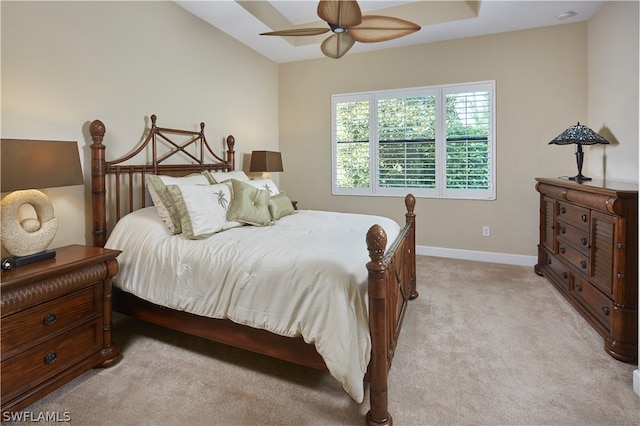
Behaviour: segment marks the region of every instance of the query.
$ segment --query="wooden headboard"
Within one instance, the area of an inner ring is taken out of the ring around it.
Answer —
[[[145,174],[157,174],[173,176],[180,176],[207,171],[231,171],[235,169],[235,139],[230,134],[226,139],[226,160],[215,154],[206,140],[204,133],[205,123],[200,123],[200,131],[163,128],[156,125],[157,115],[151,115],[151,127],[147,136],[131,153],[112,161],[105,161],[105,146],[102,142],[107,129],[101,120],[95,120],[90,123],[91,145],[91,180],[93,225],[92,230],[94,246],[104,247],[108,234],[107,229],[112,227],[122,216],[147,205]],[[158,142],[168,148],[167,152],[159,153]],[[135,164],[134,157],[147,158],[143,163]],[[122,164],[132,159],[132,164]],[[179,136],[185,140],[176,141]],[[207,160],[208,156],[214,159]],[[166,161],[171,158],[171,163]]]

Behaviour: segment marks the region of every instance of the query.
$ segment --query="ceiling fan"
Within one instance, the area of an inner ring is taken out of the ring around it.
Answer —
[[[321,50],[325,56],[336,59],[343,57],[356,42],[369,43],[387,41],[408,35],[421,29],[419,25],[405,20],[389,16],[371,15],[362,16],[360,8],[357,1],[336,0],[323,0],[318,3],[317,13],[320,18],[328,23],[329,28],[308,28],[292,29],[262,33],[259,35],[286,36],[310,36],[319,35],[330,31],[334,33],[321,43]]]

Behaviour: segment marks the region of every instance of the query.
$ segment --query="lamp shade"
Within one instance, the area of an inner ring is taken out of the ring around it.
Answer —
[[[250,166],[250,172],[283,172],[283,165],[281,156],[281,152],[265,151],[252,151],[251,161]]]
[[[576,176],[568,178],[578,182],[591,180],[591,178],[587,177],[582,174],[582,170],[584,159],[584,152],[581,145],[606,144],[610,144],[607,140],[588,127],[583,125],[578,122],[577,125],[571,126],[551,141],[550,140],[549,144],[563,145],[576,144],[576,153],[575,151],[578,173]]]
[[[37,189],[76,185],[80,185],[84,183],[78,150],[77,142],[7,139],[0,139],[1,192],[7,192],[26,189]]]
[[[548,143],[551,144],[563,145],[572,144],[591,145],[596,144],[609,144],[609,142],[590,128],[586,126],[582,125],[578,121],[577,125],[571,126],[551,141]]]

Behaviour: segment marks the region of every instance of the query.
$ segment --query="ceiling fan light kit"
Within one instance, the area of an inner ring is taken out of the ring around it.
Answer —
[[[330,31],[334,33],[321,43],[321,50],[325,56],[335,59],[339,58],[346,54],[356,42],[369,43],[387,41],[408,35],[422,29],[419,25],[399,18],[377,15],[362,16],[360,8],[356,1],[330,0],[323,0],[318,3],[317,12],[318,16],[328,24],[329,28],[308,28],[284,30],[264,33],[260,35],[287,36],[308,36],[319,35]]]

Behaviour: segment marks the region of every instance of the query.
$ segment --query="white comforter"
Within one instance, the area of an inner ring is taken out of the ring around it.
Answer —
[[[220,232],[205,240],[189,240],[179,235],[173,236],[159,218],[153,206],[130,214],[119,221],[107,242],[106,247],[123,251],[118,259],[120,267],[114,285],[156,304],[204,316],[229,320],[286,336],[302,336],[306,342],[314,344],[332,374],[355,401],[362,402],[364,395],[363,379],[370,359],[371,343],[368,325],[367,276],[366,264],[369,260],[365,239],[367,230],[374,224],[380,224],[387,233],[389,246],[400,232],[400,226],[390,219],[376,216],[302,210],[280,219],[268,227],[245,226]]]

